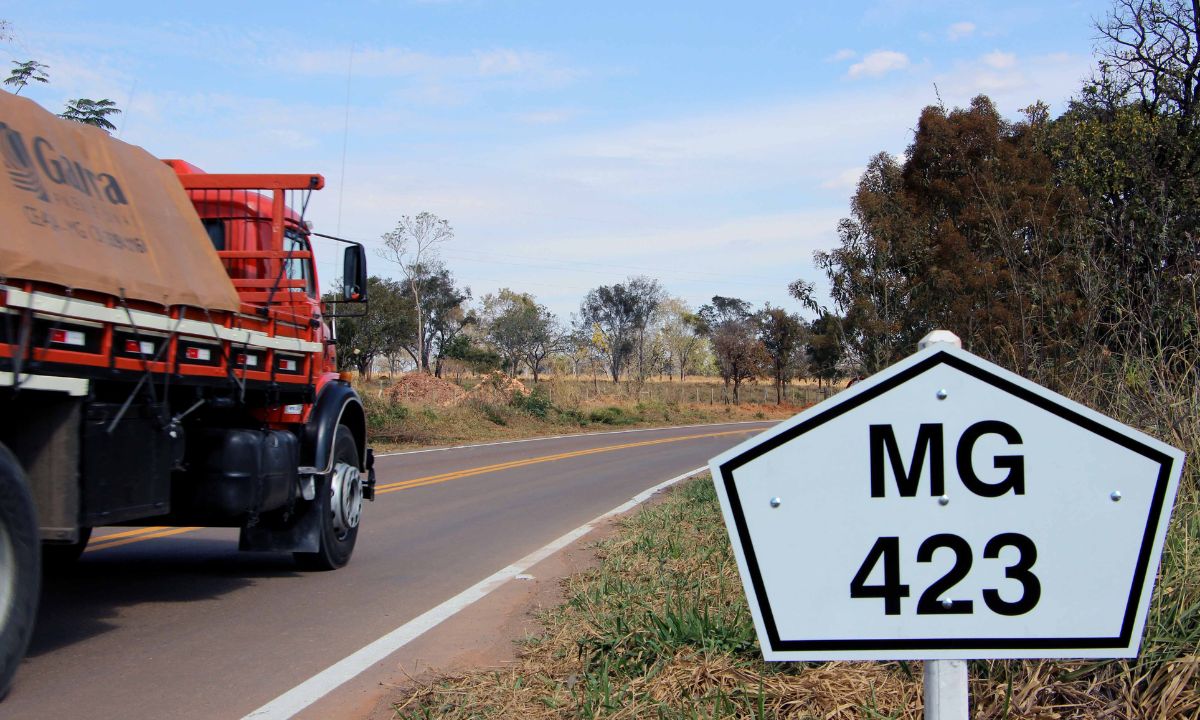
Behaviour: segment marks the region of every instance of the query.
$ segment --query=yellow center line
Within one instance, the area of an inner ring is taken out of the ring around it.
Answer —
[[[90,545],[98,544],[127,537],[146,534],[160,531],[166,528],[164,526],[146,526],[120,532],[105,534],[101,536],[94,536],[91,538]]]
[[[668,438],[615,445],[512,461],[423,477],[377,486],[376,493],[381,494],[436,484],[467,477],[537,464],[614,451],[699,439],[758,432],[757,429],[745,430],[727,431]]]
[[[128,537],[112,542],[107,542],[94,546],[90,544],[85,550],[85,552],[90,552],[112,548],[148,540],[167,537],[202,529],[198,527],[181,527],[177,528],[156,528],[157,532]]]
[[[761,431],[755,428],[690,435],[629,443],[561,453],[500,463],[433,475],[377,486],[376,495],[442,483],[453,480],[515,468],[608,452],[700,439],[752,433]],[[171,528],[157,526],[134,529],[93,538],[84,552],[89,552],[118,547],[143,541],[173,536],[202,529],[198,527]]]

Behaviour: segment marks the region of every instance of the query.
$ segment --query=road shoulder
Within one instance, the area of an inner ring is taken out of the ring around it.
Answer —
[[[394,718],[393,706],[409,697],[414,689],[446,676],[471,670],[502,667],[516,660],[519,640],[545,630],[538,618],[541,611],[560,605],[565,600],[562,579],[595,566],[597,561],[592,545],[617,533],[621,515],[606,519],[581,538],[537,563],[528,570],[435,627],[312,705],[295,717],[304,720],[335,718],[386,720]],[[661,490],[639,507],[659,501],[663,494]]]

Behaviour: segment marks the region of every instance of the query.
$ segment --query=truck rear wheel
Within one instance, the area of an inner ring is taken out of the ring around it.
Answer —
[[[0,698],[6,695],[31,637],[39,599],[40,583],[40,543],[33,505],[24,473],[18,461],[6,447],[0,444]]]
[[[312,553],[293,553],[297,563],[305,570],[333,570],[344,566],[348,562],[353,551],[357,536],[362,503],[362,479],[359,473],[360,466],[356,441],[352,432],[345,426],[339,425],[335,436],[333,457],[334,467],[330,476],[317,479],[317,497],[311,510],[321,513],[319,550]]]

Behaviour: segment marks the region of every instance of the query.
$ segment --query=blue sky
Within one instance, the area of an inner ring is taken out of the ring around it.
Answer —
[[[785,290],[796,277],[826,285],[812,265],[812,251],[835,246],[837,219],[846,216],[857,175],[876,151],[903,153],[921,107],[938,101],[954,107],[986,92],[1009,117],[1039,98],[1059,112],[1092,68],[1093,20],[1106,14],[1109,2],[944,2],[937,0],[823,4],[792,2],[519,2],[515,0],[428,0],[404,2],[173,3],[59,2],[7,4],[0,16],[13,24],[14,39],[0,47],[4,61],[36,59],[50,66],[51,83],[21,93],[58,112],[67,97],[109,97],[125,110],[117,135],[161,157],[182,157],[212,172],[320,172],[328,183],[309,208],[317,230],[375,244],[400,216],[429,210],[451,221],[457,236],[441,250],[446,264],[478,297],[502,287],[531,293],[566,319],[588,289],[639,273],[659,278],[668,292],[697,306],[716,293],[798,309]],[[373,272],[395,274],[383,261],[374,260]]]

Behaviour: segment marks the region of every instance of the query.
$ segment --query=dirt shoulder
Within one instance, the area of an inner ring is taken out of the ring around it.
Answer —
[[[510,666],[516,661],[519,641],[547,630],[538,618],[542,612],[560,605],[566,598],[562,580],[596,566],[598,561],[593,547],[595,543],[612,537],[618,530],[619,517],[608,518],[582,538],[552,555],[424,634],[371,669],[337,689],[295,717],[307,720],[338,718],[361,720],[394,720],[396,706],[405,704],[419,688],[463,673]],[[664,493],[658,493],[640,507],[659,502]]]

